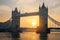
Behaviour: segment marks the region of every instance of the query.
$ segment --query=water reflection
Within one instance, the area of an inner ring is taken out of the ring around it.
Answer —
[[[46,33],[40,34],[35,33],[37,32],[23,32],[18,34],[17,32],[17,34],[15,33],[4,32],[0,32],[0,40],[60,40],[60,32],[52,32],[46,36],[43,35]],[[12,35],[11,36],[11,34],[12,34]]]
[[[40,33],[40,40],[47,40],[48,38],[48,34],[46,33]]]
[[[50,32],[52,33],[48,34],[48,40],[60,40],[60,32]]]
[[[12,37],[12,40],[19,40],[20,36],[20,34],[15,32],[13,32],[11,33]]]
[[[56,33],[58,32],[52,32],[49,34],[44,34],[46,33],[42,34],[38,34],[35,32],[22,32],[24,33],[20,33],[20,40],[60,40],[60,32]],[[45,35],[45,36],[44,37],[44,35]]]
[[[20,39],[23,40],[39,40],[39,34],[38,34],[34,32],[22,32],[24,33],[20,33]]]

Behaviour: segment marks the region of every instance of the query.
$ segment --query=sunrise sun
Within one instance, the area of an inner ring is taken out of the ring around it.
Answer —
[[[32,22],[32,26],[36,26],[36,20],[33,20]]]

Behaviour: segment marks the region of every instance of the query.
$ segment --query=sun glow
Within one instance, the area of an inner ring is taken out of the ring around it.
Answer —
[[[27,28],[37,28],[38,25],[39,27],[39,16],[37,15],[38,16],[34,16],[22,17],[20,21],[20,27]]]
[[[37,22],[36,24],[36,20],[33,20],[32,22],[32,26],[36,26]]]

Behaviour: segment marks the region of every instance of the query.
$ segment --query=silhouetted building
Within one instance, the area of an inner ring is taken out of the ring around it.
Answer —
[[[20,12],[19,13],[17,8],[16,7],[14,11],[12,11],[12,20],[9,20],[5,22],[0,22],[0,30],[6,30],[4,31],[8,30],[6,31],[10,30],[8,31],[12,30],[11,31],[15,30],[13,31],[19,30],[20,24],[20,16],[19,18]]]
[[[12,20],[9,20],[7,22],[4,22],[4,23],[0,23],[0,29],[2,27],[2,29],[8,29],[8,30],[10,29],[10,30],[15,30],[16,31],[16,30],[19,30],[19,27],[20,27],[20,12],[18,12],[18,9],[16,7],[14,11],[12,11]],[[39,22],[40,24],[39,24],[39,28],[41,27],[41,29],[39,29],[41,31],[42,30],[42,32],[46,32],[46,30],[48,26],[47,25],[48,25],[48,22],[47,22],[48,21],[48,8],[47,7],[45,7],[44,2],[43,5],[41,7],[39,7],[39,12],[38,12],[40,16],[39,16],[40,22]],[[44,31],[45,30],[45,31]]]
[[[46,32],[48,27],[48,9],[49,8],[45,7],[44,2],[43,4],[40,8],[39,6],[39,16],[40,14],[39,19],[40,20],[38,30],[39,28],[39,32]]]

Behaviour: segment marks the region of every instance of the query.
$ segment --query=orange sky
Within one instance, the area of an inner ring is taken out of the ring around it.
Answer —
[[[39,16],[38,15],[37,16],[28,16],[28,17],[22,17],[20,22],[21,24],[20,24],[21,27],[30,27],[30,28],[36,28],[36,26],[39,26]],[[33,22],[34,22],[34,23]],[[33,24],[32,24],[33,23]]]

